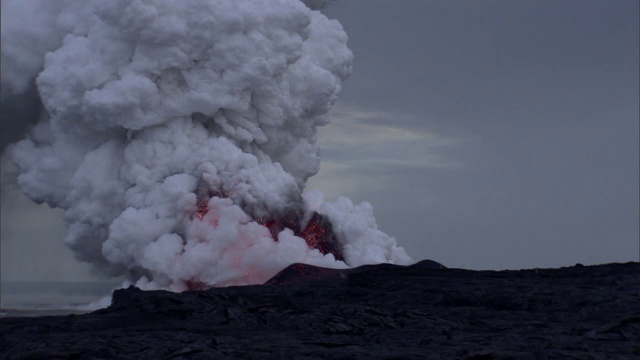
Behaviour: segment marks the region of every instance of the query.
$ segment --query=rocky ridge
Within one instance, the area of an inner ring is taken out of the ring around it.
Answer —
[[[346,270],[332,270],[294,263],[263,285],[220,288],[180,293],[161,291],[142,291],[134,287],[114,291],[111,307],[87,314],[30,318],[0,318],[0,358],[8,359],[282,359],[549,359],[564,358],[587,359],[634,359],[640,357],[640,263],[613,264],[513,271],[475,271],[447,268],[433,261],[426,260],[410,266],[372,265]]]

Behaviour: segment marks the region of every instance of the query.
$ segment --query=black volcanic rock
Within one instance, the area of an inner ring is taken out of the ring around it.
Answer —
[[[331,269],[305,264],[297,263],[289,266],[281,271],[266,282],[265,285],[285,285],[302,284],[320,281],[332,283],[340,282],[340,279],[344,277],[345,270]]]
[[[89,314],[49,317],[0,319],[0,359],[219,359],[424,359],[634,359],[640,357],[640,263],[634,263],[513,271],[474,271],[445,268],[436,262],[424,261],[411,266],[372,265],[346,270],[333,270],[298,264],[292,265],[269,280],[268,285],[220,288],[180,293],[161,291],[142,291],[133,287],[113,292],[112,306]]]

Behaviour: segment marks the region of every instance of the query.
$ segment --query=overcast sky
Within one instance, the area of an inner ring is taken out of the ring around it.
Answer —
[[[346,83],[333,116],[334,123],[322,131],[323,166],[314,184],[334,195],[341,194],[373,204],[380,228],[396,237],[416,259],[430,258],[454,267],[494,269],[556,266],[637,260],[639,255],[638,132],[639,116],[638,1],[498,1],[352,0],[333,3],[326,13],[342,22],[355,56],[354,73]]]
[[[333,123],[319,131],[323,160],[320,173],[310,181],[308,188],[319,188],[332,200],[341,195],[373,204],[380,229],[397,238],[415,260],[430,258],[448,266],[475,269],[512,269],[639,260],[639,216],[638,169],[639,115],[638,4],[637,0],[593,1],[584,0],[508,1],[347,0],[333,3],[324,13],[342,22],[355,56],[354,73],[343,85],[341,97],[331,114]],[[6,280],[85,280],[87,267],[77,266],[63,245],[64,228],[58,212],[34,207],[16,193],[12,168],[5,155],[2,159],[2,278]]]

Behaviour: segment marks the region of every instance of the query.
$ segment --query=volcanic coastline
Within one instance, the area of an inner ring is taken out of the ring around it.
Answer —
[[[425,260],[409,266],[383,264],[340,270],[297,264],[291,265],[262,285],[231,287],[176,293],[164,291],[143,291],[134,287],[114,291],[111,306],[83,315],[49,316],[31,318],[9,317],[0,319],[0,359],[285,359],[554,359],[559,358],[592,359],[636,359],[640,354],[640,262],[530,270],[478,271],[447,268],[434,261]]]

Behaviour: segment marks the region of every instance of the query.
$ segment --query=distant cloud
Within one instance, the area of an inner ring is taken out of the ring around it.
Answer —
[[[462,168],[464,164],[459,160],[447,154],[450,150],[462,145],[464,140],[448,137],[425,129],[423,121],[408,114],[365,110],[349,104],[339,104],[330,112],[331,124],[319,129],[318,140],[322,153],[321,172],[312,179],[312,186],[320,187],[329,194],[353,190],[367,188],[371,189],[385,186],[385,175],[396,176],[400,173],[409,173],[427,169],[445,169],[452,170]],[[412,126],[418,122],[420,126]]]
[[[323,152],[323,162],[332,162],[362,167],[376,167],[385,165],[392,166],[425,168],[429,167],[444,168],[458,168],[463,165],[460,161],[446,156],[444,150],[460,146],[462,141],[430,131],[424,127],[424,122],[417,128],[410,125],[421,120],[407,114],[364,110],[348,105],[338,105],[331,113],[332,123],[319,130],[319,142]]]

